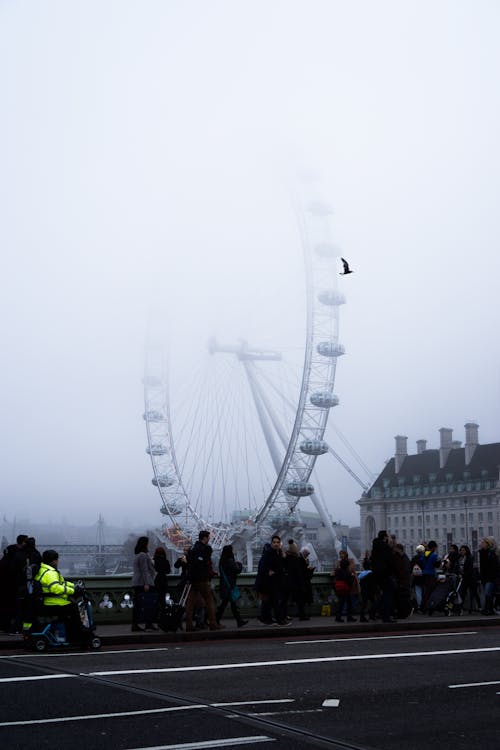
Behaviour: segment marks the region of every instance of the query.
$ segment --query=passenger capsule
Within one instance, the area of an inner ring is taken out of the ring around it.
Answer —
[[[297,497],[308,496],[314,493],[314,486],[311,484],[304,481],[292,481],[287,484],[286,488],[286,492],[290,495]]]
[[[160,422],[165,420],[165,416],[162,412],[155,410],[151,410],[143,413],[143,420],[150,422]]]
[[[162,474],[155,477],[151,480],[153,485],[159,487],[167,487],[172,486],[175,482],[175,480],[166,474]]]
[[[321,291],[318,295],[318,300],[323,304],[329,306],[336,306],[340,305],[345,304],[346,300],[345,296],[335,290],[328,289]]]
[[[160,443],[155,443],[157,444],[152,444],[146,448],[146,452],[150,455],[157,456],[165,455],[168,451],[167,447]]]
[[[345,346],[332,342],[325,341],[321,342],[317,345],[317,352],[321,355],[327,357],[337,357],[345,354]]]
[[[338,396],[330,391],[317,391],[312,393],[309,400],[315,406],[322,408],[329,408],[337,406],[339,404],[339,400]]]
[[[315,439],[310,439],[302,442],[299,447],[302,453],[309,455],[322,455],[328,452],[329,447],[326,441]]]

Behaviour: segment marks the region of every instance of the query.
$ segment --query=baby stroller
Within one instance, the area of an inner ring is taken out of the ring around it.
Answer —
[[[437,582],[431,593],[427,603],[427,608],[429,616],[435,612],[440,612],[447,616],[454,614],[458,615],[462,615],[463,611],[462,606],[462,601],[460,594],[461,579],[458,579],[456,575],[450,574],[449,575],[441,574],[437,577]]]

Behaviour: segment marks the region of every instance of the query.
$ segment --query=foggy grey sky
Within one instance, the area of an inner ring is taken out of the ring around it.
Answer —
[[[500,441],[500,351],[498,346],[500,255],[499,175],[500,5],[486,0],[343,2],[332,0],[110,2],[58,0],[45,3],[0,1],[0,175],[2,272],[0,302],[3,362],[0,378],[2,403],[0,515],[93,522],[101,512],[108,523],[137,522],[160,524],[159,497],[150,483],[152,467],[146,454],[142,385],[144,342],[151,311],[160,311],[180,339],[178,367],[195,331],[250,338],[267,347],[296,341],[304,309],[300,243],[289,196],[295,169],[305,164],[321,172],[325,197],[335,206],[335,239],[357,273],[341,282],[348,301],[341,311],[341,340],[348,354],[339,361],[335,389],[342,402],[334,414],[337,424],[376,474],[393,453],[395,434],[407,434],[411,453],[420,437],[436,448],[440,426],[454,427],[454,439],[464,440],[464,422],[477,419],[480,443]],[[330,506],[333,517],[357,524],[359,487],[339,471]]]

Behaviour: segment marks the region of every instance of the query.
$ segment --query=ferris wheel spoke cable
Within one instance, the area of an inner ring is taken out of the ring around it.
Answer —
[[[258,446],[262,444],[262,434],[260,426],[255,418],[255,414],[250,411],[250,402],[244,400],[245,425],[244,429],[245,441],[245,461],[248,485],[252,490],[250,496],[256,497],[258,496],[265,497],[265,487],[271,485],[270,478],[265,469],[265,462],[259,459],[261,452]],[[250,464],[248,452],[249,445],[252,451],[253,465]],[[259,473],[259,477],[254,476],[258,467]],[[256,436],[259,430],[259,437]],[[247,388],[250,384],[246,384]],[[250,473],[251,468],[252,474]]]
[[[200,491],[198,495],[197,502],[200,502],[202,496],[201,494],[204,487],[205,480],[209,473],[210,465],[212,461],[217,443],[218,442],[221,428],[221,406],[219,396],[219,390],[222,390],[222,386],[219,383],[219,388],[213,389],[214,395],[214,408],[216,418],[212,420],[210,426],[214,428],[210,442],[210,447],[202,474],[202,483],[200,487]],[[212,498],[213,492],[213,477],[212,479],[212,491],[210,494]]]
[[[374,474],[364,462],[347,439],[333,422],[331,426],[341,440],[351,453],[357,460],[359,464],[364,470],[370,479],[372,481]]]

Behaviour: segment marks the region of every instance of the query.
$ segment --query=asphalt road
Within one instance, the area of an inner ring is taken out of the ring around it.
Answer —
[[[500,745],[500,627],[415,633],[363,634],[310,638],[281,636],[267,639],[176,644],[160,647],[116,647],[96,652],[0,653],[0,744],[10,750],[42,748],[79,750],[177,748],[199,750],[206,748],[272,747],[282,749],[316,747],[420,750],[431,742],[441,750],[499,749]]]

